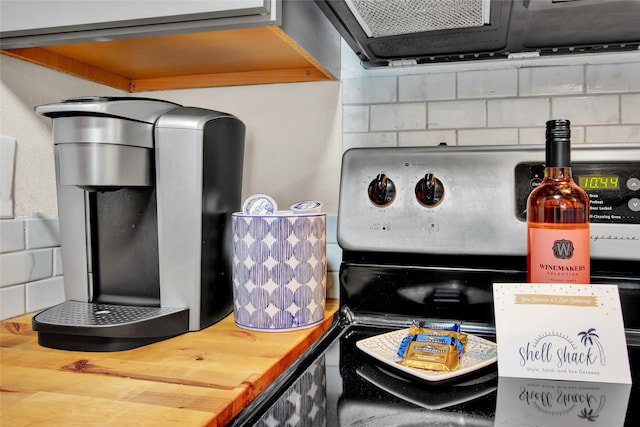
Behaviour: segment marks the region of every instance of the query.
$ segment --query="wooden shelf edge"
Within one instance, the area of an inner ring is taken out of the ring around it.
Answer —
[[[5,50],[1,50],[0,53],[69,74],[88,80],[126,91],[131,93],[131,81],[127,78],[111,73],[107,71],[60,55],[43,48],[35,47],[33,48],[24,48]]]
[[[273,70],[242,72],[202,74],[195,75],[173,76],[133,80],[131,84],[131,92],[136,92],[175,89],[216,87],[282,83],[307,82],[329,80],[323,73],[316,69],[310,68],[303,69]]]
[[[59,54],[50,50],[41,47],[0,50],[0,53],[43,66],[87,80],[102,84],[131,93],[136,92],[173,89],[214,87],[301,82],[308,82],[328,80],[338,80],[335,76],[277,26],[269,26],[269,30],[309,63],[308,67],[296,69],[279,69],[217,73],[213,69],[210,73],[135,79],[131,79]]]
[[[318,61],[314,56],[310,54],[285,32],[278,26],[270,26],[266,28],[271,30],[274,34],[286,43],[301,56],[308,61],[320,72],[329,80],[337,80],[339,79],[335,76]]]

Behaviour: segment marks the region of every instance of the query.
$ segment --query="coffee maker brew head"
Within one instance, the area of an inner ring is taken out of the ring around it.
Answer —
[[[153,125],[160,115],[181,106],[174,103],[143,98],[126,98],[83,97],[70,99],[61,103],[44,105],[36,108],[38,114],[52,118],[57,168],[59,172],[59,184],[79,187],[87,191],[113,191],[125,187],[140,187],[153,185],[154,157]]]

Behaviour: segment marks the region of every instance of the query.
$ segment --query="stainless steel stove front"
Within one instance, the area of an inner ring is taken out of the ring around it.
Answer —
[[[526,224],[519,205],[539,180],[544,160],[544,145],[512,146],[358,148],[349,150],[343,156],[338,223],[338,242],[344,250],[388,253],[393,252],[428,254],[526,256]],[[618,218],[600,219],[592,223],[592,259],[627,259],[640,260],[640,144],[583,145],[574,145],[572,153],[575,174],[593,175],[610,169],[610,174],[620,174],[618,188],[610,190],[587,189],[592,198],[616,193],[616,205],[622,211]],[[418,195],[419,188],[427,176],[434,178],[442,193],[438,202],[429,204],[428,195]],[[529,174],[517,173],[520,165],[528,166]],[[620,164],[628,164],[628,170],[620,171]]]

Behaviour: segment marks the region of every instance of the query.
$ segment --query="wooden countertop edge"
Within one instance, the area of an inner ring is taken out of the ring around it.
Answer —
[[[283,356],[279,362],[275,363],[265,372],[261,376],[255,375],[242,383],[245,388],[243,393],[244,397],[233,401],[231,410],[220,413],[215,417],[213,425],[225,425],[229,422],[243,410],[246,405],[252,401],[276,378],[299,357],[303,354],[305,350],[325,332],[333,322],[333,313],[328,310],[323,321],[318,325],[308,329],[309,334],[302,340],[288,353]],[[273,332],[262,332],[269,334]],[[226,414],[229,414],[228,419]]]
[[[274,352],[255,356],[258,365],[237,371],[240,375],[247,371],[247,378],[240,377],[234,387],[225,389],[213,389],[197,387],[181,399],[179,395],[159,395],[159,401],[140,402],[116,397],[105,397],[101,394],[87,395],[72,384],[64,388],[47,383],[74,373],[59,368],[61,360],[77,359],[92,353],[60,351],[41,347],[37,344],[37,333],[31,328],[32,313],[0,321],[0,405],[4,408],[0,417],[0,425],[19,421],[18,425],[32,425],[55,422],[64,423],[73,411],[83,407],[110,415],[110,419],[96,424],[113,425],[116,419],[134,423],[139,420],[145,425],[202,425],[219,426],[227,424],[238,414],[330,327],[339,305],[338,300],[327,300],[325,319],[316,326],[304,329],[282,332],[261,332],[247,331],[236,326],[233,322],[233,314],[214,325],[201,331],[184,334],[182,340],[188,340],[191,334],[195,334],[193,351],[197,351],[198,341],[204,342],[217,336],[218,332],[224,337],[231,331],[233,336],[242,336],[245,331],[255,334],[256,341],[263,349],[273,342]],[[131,369],[141,365],[148,370],[156,367],[156,360],[146,360],[158,353],[158,348],[149,349],[150,356],[142,348],[138,350],[140,358],[127,358],[121,353],[93,353],[107,360],[110,355]],[[144,380],[149,384],[159,384],[153,387],[167,387],[140,372],[139,376],[120,378],[108,375],[110,387],[121,388],[123,394],[129,393],[135,382]],[[187,399],[197,394],[215,403],[192,405]],[[104,381],[105,375],[83,376],[84,385]],[[176,344],[166,340],[168,355],[174,356]],[[178,360],[172,367],[190,368],[194,366]],[[183,385],[176,381],[172,387],[190,387],[187,374]],[[23,360],[39,360],[46,364],[33,366]],[[203,374],[210,376],[212,368],[205,365]],[[38,376],[27,381],[19,375]],[[36,410],[25,410],[41,403],[42,407]],[[224,349],[221,359],[229,355],[229,349]],[[159,369],[167,364],[163,362],[157,364]],[[252,356],[244,354],[245,359],[250,361]],[[105,400],[113,403],[105,408]],[[46,361],[55,358],[55,365]],[[204,348],[205,353],[212,348]]]

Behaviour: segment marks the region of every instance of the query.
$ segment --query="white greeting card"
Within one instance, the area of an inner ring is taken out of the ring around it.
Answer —
[[[498,376],[563,380],[617,383],[631,384],[631,378],[618,288],[614,285],[587,285],[511,283],[494,283],[493,288],[498,354]]]

